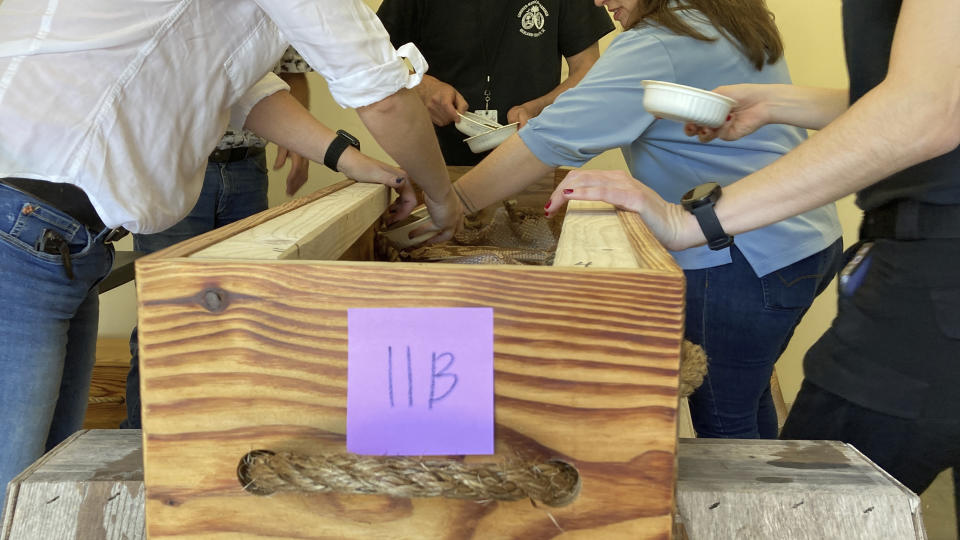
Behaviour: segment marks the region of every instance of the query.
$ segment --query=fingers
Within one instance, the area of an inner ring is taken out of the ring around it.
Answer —
[[[712,128],[704,126],[700,126],[692,123],[687,123],[684,127],[684,134],[691,137],[695,136],[698,137],[699,141],[705,143],[714,140],[718,135],[720,131],[720,128]]]
[[[288,152],[291,159],[291,167],[286,179],[286,192],[288,196],[294,195],[306,182],[308,178],[309,164],[309,160],[293,152]]]
[[[285,164],[287,157],[289,151],[284,147],[278,145],[278,149],[273,169],[276,170],[280,169]]]
[[[531,117],[528,110],[524,107],[519,105],[513,107],[508,111],[507,118],[507,123],[519,123],[518,128],[522,128],[527,123]]]
[[[529,121],[530,117],[525,108],[521,108],[518,112],[518,117],[516,121],[519,122],[518,128],[522,128]]]
[[[465,99],[460,93],[455,91],[454,104],[457,112],[462,113],[466,112],[469,107],[468,103]]]
[[[412,183],[408,180],[401,177],[394,178],[394,188],[398,194],[388,207],[387,214],[386,223],[390,224],[403,219],[410,215],[411,213],[418,204],[416,194]]]
[[[570,200],[580,200],[603,201],[625,209],[632,209],[639,205],[642,200],[644,185],[623,171],[581,170],[571,171],[557,187],[551,195],[544,209],[545,213],[548,217],[553,214]]]

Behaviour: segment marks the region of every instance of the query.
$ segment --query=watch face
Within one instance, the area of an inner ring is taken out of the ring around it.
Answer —
[[[705,204],[715,203],[721,193],[721,188],[719,184],[715,182],[711,182],[696,186],[685,194],[682,199],[682,203],[684,207],[690,209],[697,208]]]

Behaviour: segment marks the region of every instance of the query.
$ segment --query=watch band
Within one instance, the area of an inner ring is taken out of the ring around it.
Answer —
[[[712,250],[720,250],[728,247],[733,244],[734,239],[724,231],[717,217],[713,203],[703,205],[691,209],[699,224],[707,240],[708,247]]]
[[[339,172],[338,165],[339,158],[348,146],[352,146],[359,150],[360,146],[359,142],[354,136],[343,130],[338,130],[334,139],[330,144],[327,149],[324,156],[324,165],[334,171]]]

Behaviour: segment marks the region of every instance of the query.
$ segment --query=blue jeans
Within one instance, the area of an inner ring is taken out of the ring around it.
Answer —
[[[758,277],[735,245],[731,247],[732,263],[716,267],[686,271],[686,339],[704,347],[708,360],[708,372],[701,386],[690,398],[691,417],[698,436],[709,438],[777,438],[777,419],[769,384],[774,365],[786,347],[797,325],[817,295],[823,291],[839,270],[842,259],[842,241],[838,241],[824,250],[763,277]]]
[[[98,322],[98,283],[108,274],[113,262],[113,247],[104,243],[105,232],[95,236],[73,218],[31,197],[0,184],[0,320],[0,483],[2,487],[34,461],[81,427],[86,411],[91,376],[95,358]],[[46,253],[41,249],[45,230],[54,231],[65,239],[69,248],[74,279],[67,278],[61,255]]]
[[[208,163],[200,196],[192,211],[179,222],[161,233],[134,235],[134,250],[151,253],[250,216],[267,209],[267,170],[264,153],[241,160],[225,163]],[[130,340],[131,364],[127,379],[126,392],[127,418],[120,424],[121,428],[141,429],[138,347],[137,329],[133,328]]]

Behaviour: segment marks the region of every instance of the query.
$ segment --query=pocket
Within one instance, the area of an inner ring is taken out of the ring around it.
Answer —
[[[934,316],[941,332],[947,337],[954,340],[960,340],[960,288],[953,288],[949,289],[931,289],[930,295],[934,310]]]
[[[824,274],[813,274],[809,273],[801,274],[790,272],[789,267],[769,274],[761,278],[764,296],[764,308],[774,310],[788,310],[805,309],[810,306],[817,293],[819,284],[824,278]]]
[[[761,278],[764,298],[764,308],[772,310],[806,310],[829,280],[828,274],[835,267],[831,260],[839,254],[837,250],[831,247],[795,263],[767,275]]]

